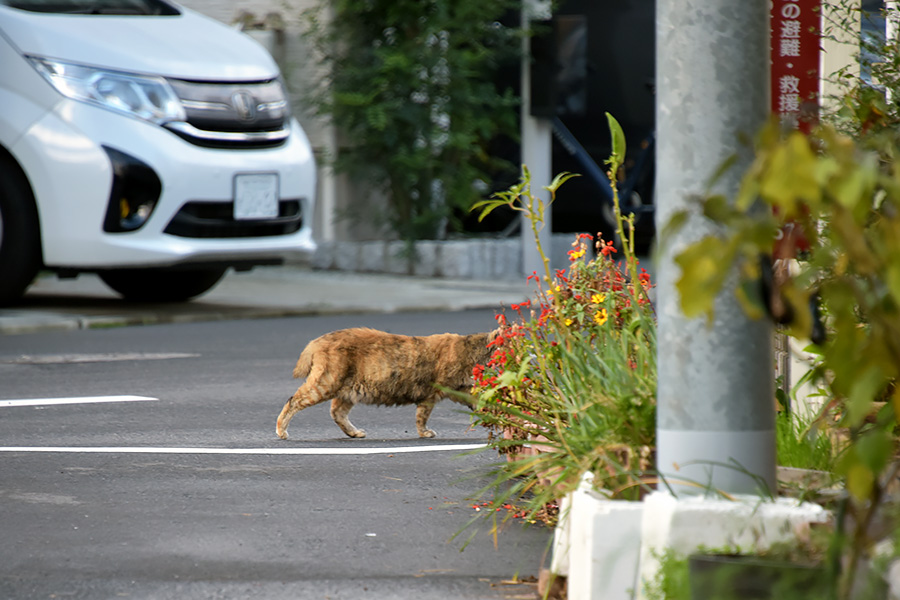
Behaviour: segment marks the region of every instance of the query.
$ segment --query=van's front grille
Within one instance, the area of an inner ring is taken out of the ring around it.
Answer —
[[[206,147],[271,147],[284,143],[290,132],[290,112],[283,85],[276,79],[264,81],[250,82],[218,83],[168,80],[179,97],[187,117],[185,121],[166,123],[167,128],[191,143]]]
[[[222,238],[275,236],[292,234],[300,229],[303,223],[302,202],[298,200],[280,200],[279,205],[279,216],[274,218],[247,220],[238,220],[233,217],[233,202],[188,202],[175,215],[164,230],[167,234],[190,238]]]

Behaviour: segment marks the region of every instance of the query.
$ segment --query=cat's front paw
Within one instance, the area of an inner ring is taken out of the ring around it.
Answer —
[[[419,432],[419,437],[424,438],[434,438],[436,435],[435,431],[428,429]]]

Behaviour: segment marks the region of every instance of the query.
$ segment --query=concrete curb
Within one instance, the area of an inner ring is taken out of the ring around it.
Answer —
[[[532,294],[523,276],[513,280],[448,279],[333,271],[319,271],[287,266],[283,267],[262,267],[246,273],[229,273],[215,289],[192,302],[168,304],[144,304],[123,302],[94,275],[84,274],[73,280],[59,280],[50,275],[38,279],[25,296],[22,306],[0,310],[0,335],[137,325],[321,315],[495,309],[525,300]]]

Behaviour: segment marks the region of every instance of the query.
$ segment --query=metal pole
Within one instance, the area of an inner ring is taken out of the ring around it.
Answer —
[[[687,209],[693,213],[688,225],[669,243],[660,248],[658,283],[658,378],[657,467],[677,493],[701,493],[712,488],[731,493],[756,493],[762,485],[775,491],[774,394],[772,327],[768,322],[748,319],[728,285],[717,300],[714,321],[709,326],[705,319],[686,319],[681,312],[675,283],[680,273],[672,259],[686,246],[712,230],[698,213],[695,199],[706,194],[711,176],[728,156],[738,153],[738,165],[719,180],[716,191],[733,198],[743,171],[751,159],[750,149],[739,141],[742,134],[751,139],[767,118],[769,106],[768,59],[768,0],[657,0],[656,60],[657,64],[657,224],[661,229],[675,211]]]

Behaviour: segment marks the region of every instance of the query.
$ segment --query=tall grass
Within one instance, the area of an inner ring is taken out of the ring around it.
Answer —
[[[834,441],[828,434],[815,426],[812,419],[806,419],[794,413],[781,412],[776,416],[776,445],[777,461],[780,466],[827,471],[834,471],[838,450]]]

